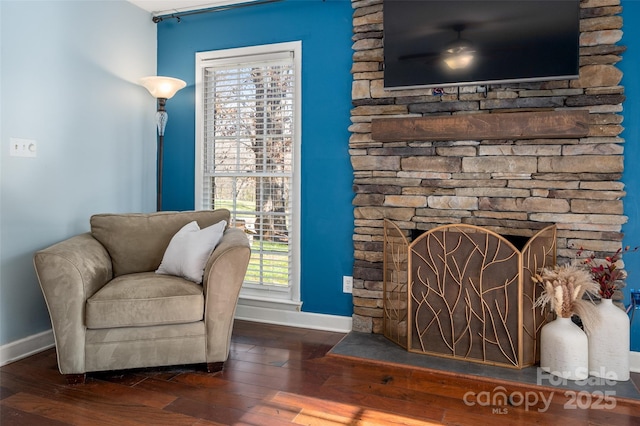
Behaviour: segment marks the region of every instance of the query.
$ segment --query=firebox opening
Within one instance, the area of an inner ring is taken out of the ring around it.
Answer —
[[[508,240],[510,243],[514,245],[517,250],[522,251],[527,242],[529,241],[530,237],[518,235],[509,235],[501,234],[504,238]],[[417,229],[411,229],[410,235],[411,241],[415,241],[418,237],[428,231]]]
[[[517,249],[521,251],[529,240],[531,238],[527,237],[518,235],[505,235],[503,234],[502,236],[514,245]]]

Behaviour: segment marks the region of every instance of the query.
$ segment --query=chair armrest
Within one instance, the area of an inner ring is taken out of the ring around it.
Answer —
[[[39,251],[34,256],[34,266],[50,314],[57,352],[59,370],[63,374],[77,374],[84,373],[85,335],[85,301],[112,278],[112,263],[106,249],[87,232],[71,238]]]
[[[223,238],[212,253],[206,264],[203,283],[205,296],[206,357],[207,363],[222,362],[226,361],[229,352],[232,329],[239,293],[242,286],[251,255],[250,244],[246,235],[241,229],[230,228],[225,231]]]

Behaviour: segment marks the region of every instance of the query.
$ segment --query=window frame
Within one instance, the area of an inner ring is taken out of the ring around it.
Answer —
[[[299,311],[302,305],[300,287],[301,207],[301,152],[302,144],[301,121],[302,99],[301,93],[302,83],[302,41],[287,42],[201,52],[196,52],[195,81],[195,105],[196,109],[195,130],[196,135],[195,148],[195,210],[204,209],[203,203],[204,175],[205,114],[203,90],[204,69],[212,64],[223,65],[233,61],[240,62],[244,59],[251,62],[285,52],[293,54],[294,78],[294,102],[293,163],[291,216],[292,240],[289,244],[290,253],[289,278],[289,286],[288,290],[272,288],[275,286],[243,286],[240,295],[240,304],[283,310]]]

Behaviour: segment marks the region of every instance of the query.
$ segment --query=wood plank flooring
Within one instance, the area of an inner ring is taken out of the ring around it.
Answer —
[[[0,368],[0,426],[24,425],[119,425],[317,425],[475,425],[495,423],[502,425],[640,425],[640,402],[594,395],[565,395],[559,392],[431,371],[325,355],[345,335],[336,333],[236,321],[230,357],[222,373],[208,374],[201,365],[89,374],[86,385],[69,386],[58,371],[54,349],[49,350]],[[511,396],[511,406],[497,397],[500,391]],[[640,383],[640,375],[633,373],[633,379]],[[495,400],[493,405],[482,396]]]

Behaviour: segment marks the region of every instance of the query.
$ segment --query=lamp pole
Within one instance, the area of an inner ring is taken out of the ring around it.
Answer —
[[[168,114],[165,108],[167,98],[157,98],[157,104],[156,121],[158,134],[157,147],[157,211],[162,211],[162,192],[163,170],[163,156],[164,134],[165,129],[168,118]]]
[[[176,92],[186,86],[186,82],[182,80],[170,77],[154,76],[141,78],[140,82],[149,92],[153,96],[157,99],[156,125],[158,134],[157,139],[157,211],[161,211],[162,207],[162,191],[163,169],[163,155],[164,135],[166,124],[168,120],[168,114],[166,111],[166,101],[175,95]]]

